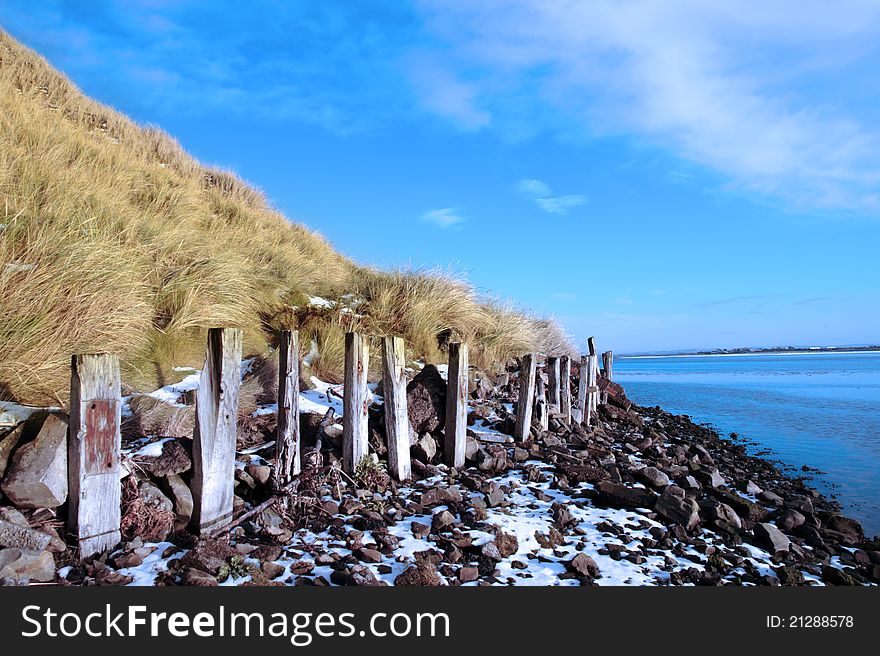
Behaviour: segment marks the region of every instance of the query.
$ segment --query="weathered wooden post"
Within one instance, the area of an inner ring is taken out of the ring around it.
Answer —
[[[280,335],[278,368],[279,378],[277,396],[278,409],[276,439],[276,458],[273,483],[276,490],[283,488],[301,471],[301,453],[299,411],[299,340],[297,331],[283,330]]]
[[[536,359],[534,354],[527,354],[522,357],[519,378],[519,395],[517,404],[514,434],[514,439],[520,441],[526,441],[530,435],[536,372]]]
[[[369,344],[367,339],[359,333],[349,332],[345,337],[344,387],[343,402],[343,470],[350,474],[354,473],[361,461],[368,453],[368,398],[367,381],[369,357]]]
[[[613,358],[613,353],[610,349],[602,354],[602,362],[605,378],[610,381],[612,380]]]
[[[581,356],[579,368],[579,377],[577,407],[574,413],[574,419],[579,423],[588,425],[590,417],[590,402],[588,390],[589,386],[589,378],[590,356]]]
[[[71,365],[70,410],[68,449],[68,531],[77,543],[79,557],[86,558],[110,549],[120,542],[120,505],[121,499],[120,466],[121,437],[120,433],[121,411],[119,362],[117,356],[105,354],[73,355]]]
[[[598,390],[598,356],[592,354],[589,358],[588,376],[587,381],[588,405],[590,413],[595,414],[598,410],[599,391]],[[586,415],[585,423],[589,423],[590,415]]]
[[[566,423],[570,423],[572,419],[571,388],[571,362],[570,357],[565,355],[559,357],[560,379],[560,402],[559,411]]]
[[[549,411],[543,378],[543,374],[539,371],[536,377],[535,406],[535,416],[538,422],[544,431],[548,430],[549,426]]]
[[[238,403],[241,374],[242,330],[232,328],[211,328],[208,333],[205,365],[201,373],[196,401],[196,418],[193,442],[193,474],[192,478],[193,512],[191,527],[196,534],[210,533],[231,522],[233,507],[233,489]]]
[[[447,465],[459,469],[463,468],[465,463],[467,419],[468,369],[468,347],[466,343],[449,343],[448,348],[448,363],[446,409],[444,436],[444,460]]]
[[[588,355],[593,356],[597,355],[595,343],[595,337],[592,336],[587,339],[588,349]]]
[[[411,477],[410,448],[410,435],[411,429],[408,416],[405,364],[405,350],[404,341],[401,337],[386,336],[383,341],[383,368],[384,410],[387,441],[389,473],[397,480],[404,481]]]
[[[548,374],[547,399],[548,409],[552,412],[559,412],[561,408],[561,382],[560,378],[561,370],[559,357],[553,356],[548,356],[546,360],[546,370]]]

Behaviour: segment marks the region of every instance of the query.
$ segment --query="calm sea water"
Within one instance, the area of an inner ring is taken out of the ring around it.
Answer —
[[[862,521],[867,535],[880,535],[880,353],[837,353],[629,358],[615,358],[613,378],[624,386],[630,399],[643,406],[660,406],[673,413],[690,415],[695,422],[712,424],[723,436],[733,432],[755,443],[750,450],[783,463],[787,472],[812,476],[811,485],[840,502],[844,512]],[[821,473],[799,471],[803,465],[821,470]]]

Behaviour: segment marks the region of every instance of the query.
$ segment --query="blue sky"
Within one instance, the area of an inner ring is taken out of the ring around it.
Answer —
[[[321,232],[347,255],[370,265],[451,268],[465,274],[481,292],[510,299],[527,311],[556,315],[579,342],[594,333],[600,346],[620,352],[708,347],[880,343],[880,52],[880,3],[855,1],[750,3],[660,2],[475,2],[464,0],[401,2],[199,2],[160,0],[65,2],[0,0],[0,25],[59,68],[87,93],[143,122],[161,126],[200,160],[234,170],[257,186],[288,216]]]

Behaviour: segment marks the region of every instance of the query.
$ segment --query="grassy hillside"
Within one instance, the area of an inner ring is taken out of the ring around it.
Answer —
[[[113,110],[86,97],[47,62],[0,30],[0,398],[28,402],[65,401],[71,353],[103,351],[118,353],[125,364],[124,380],[135,387],[150,387],[168,377],[171,365],[198,365],[203,355],[203,330],[210,326],[237,326],[245,330],[247,351],[262,352],[282,325],[301,329],[304,351],[314,338],[320,353],[313,366],[320,376],[338,377],[342,362],[342,333],[356,327],[376,335],[391,332],[405,336],[412,357],[441,358],[443,345],[452,335],[470,341],[475,363],[485,365],[531,350],[558,352],[572,348],[555,323],[530,318],[508,307],[479,299],[467,283],[449,275],[406,271],[385,272],[361,267],[335,251],[323,237],[270,208],[260,193],[230,173],[205,167],[186,154],[174,140],[157,129],[141,127]],[[332,309],[309,306],[310,295],[340,301]]]

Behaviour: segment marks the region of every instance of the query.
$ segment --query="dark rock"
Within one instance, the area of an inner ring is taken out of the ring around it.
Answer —
[[[192,461],[189,451],[183,444],[181,440],[171,439],[163,443],[160,456],[138,456],[134,459],[137,464],[152,476],[158,478],[186,472],[192,468]]]
[[[570,483],[595,483],[609,478],[608,472],[603,468],[590,466],[583,464],[569,462],[565,460],[560,460],[557,464],[557,468],[568,479]]]
[[[776,523],[780,529],[790,532],[805,523],[806,519],[802,513],[790,508],[783,512],[781,516],[777,518]]]
[[[599,481],[595,485],[598,501],[608,506],[627,509],[646,508],[653,508],[657,496],[650,490],[639,488],[631,488],[609,481]]]
[[[181,567],[190,567],[216,576],[231,557],[240,557],[239,552],[232,548],[224,541],[212,539],[201,539],[181,559]]]
[[[658,488],[665,488],[670,484],[670,480],[667,474],[652,466],[647,466],[638,471],[637,476],[643,483],[651,487]]]
[[[690,532],[700,521],[699,506],[692,498],[686,496],[685,492],[676,486],[669,486],[658,498],[654,506],[654,510],[665,519],[670,522],[678,524]]]
[[[600,574],[598,566],[592,558],[583,553],[579,553],[570,561],[566,563],[566,569],[584,577],[597,578]]]
[[[438,443],[431,435],[426,433],[420,436],[415,444],[411,449],[411,456],[425,463],[431,463],[434,459],[438,450]]]
[[[446,383],[434,365],[428,365],[417,374],[407,386],[407,403],[409,418],[413,431],[418,434],[433,433],[439,430],[444,424],[445,419]]]
[[[433,515],[431,528],[432,532],[438,533],[446,531],[451,529],[455,522],[455,516],[447,510],[443,510]]]
[[[768,549],[772,553],[776,553],[789,550],[790,542],[789,538],[782,533],[776,526],[768,523],[757,523],[754,528],[754,532],[755,536],[761,545]]]
[[[183,570],[182,581],[183,585],[187,586],[204,587],[215,587],[219,585],[216,577],[207,572],[195,568],[189,567]]]

